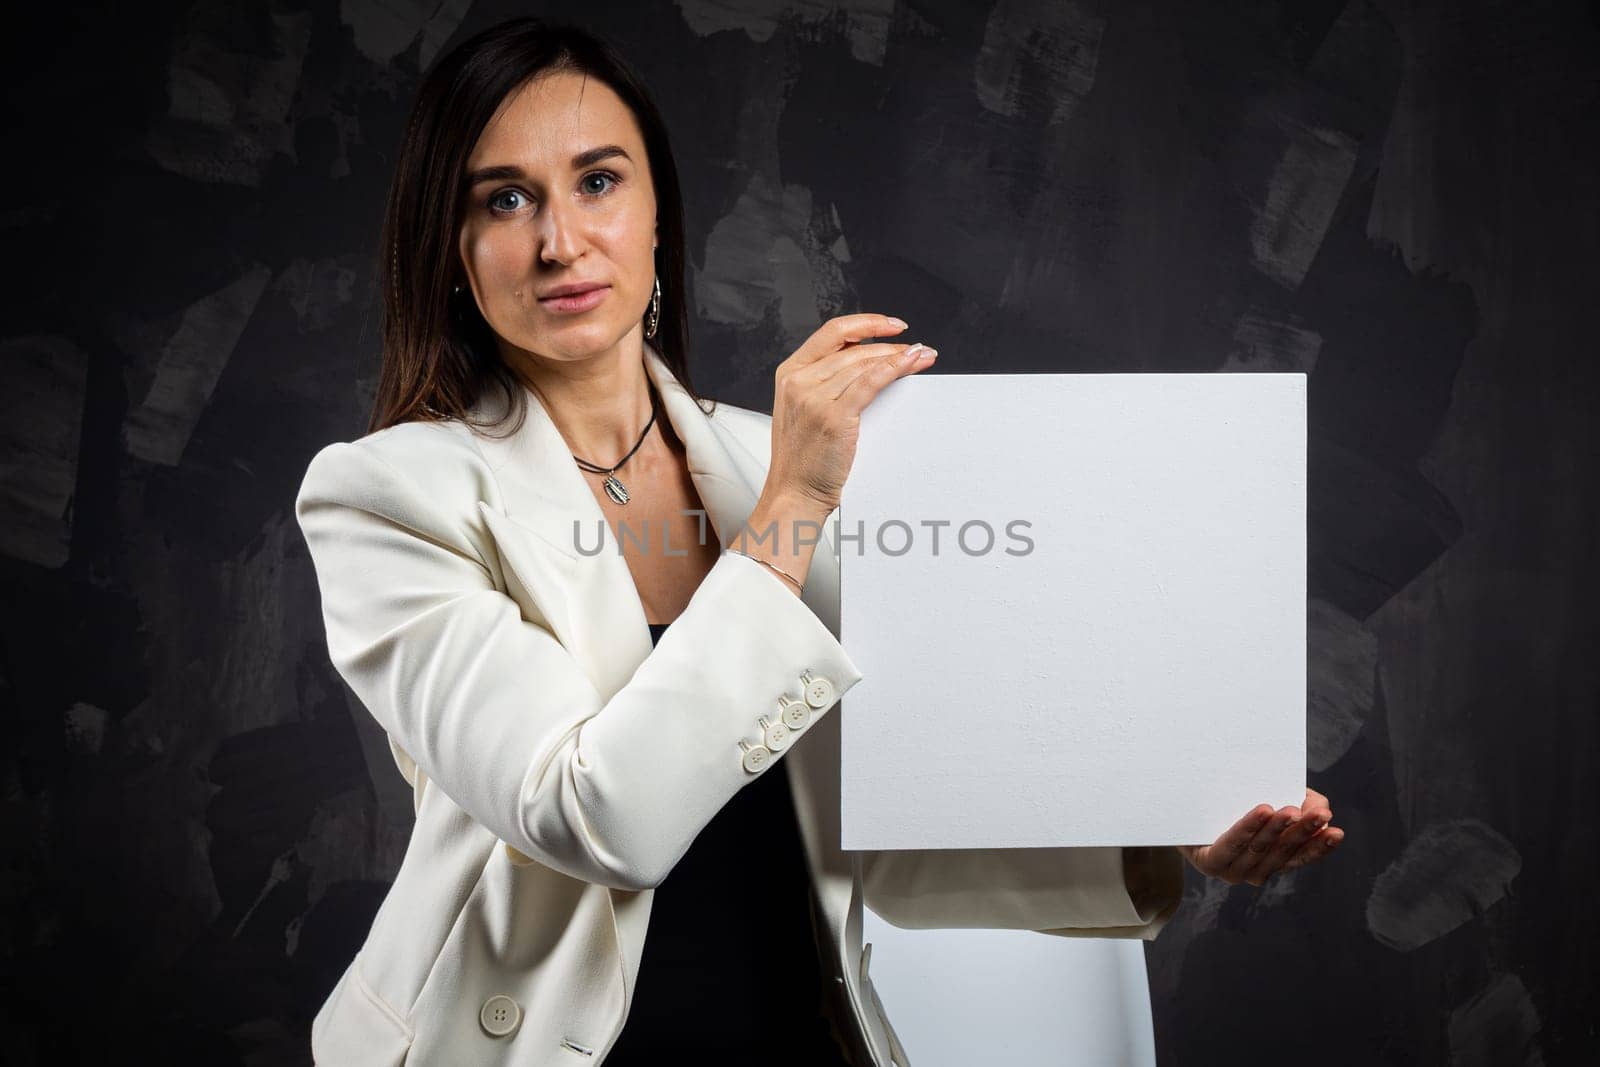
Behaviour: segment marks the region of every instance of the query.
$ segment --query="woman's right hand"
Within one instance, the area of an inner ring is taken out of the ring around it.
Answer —
[[[860,343],[863,339],[897,334],[907,328],[903,321],[882,315],[863,313],[836,317],[826,322],[776,368],[772,426],[772,449],[766,491],[780,496],[789,495],[807,501],[825,515],[837,507],[856,452],[861,412],[889,382],[925,369],[933,363],[937,352],[925,345],[892,342]]]

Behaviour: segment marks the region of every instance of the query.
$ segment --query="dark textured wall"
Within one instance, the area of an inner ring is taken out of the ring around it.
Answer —
[[[769,409],[771,368],[828,315],[859,309],[898,314],[943,354],[934,372],[1304,370],[1310,374],[1310,784],[1328,794],[1349,841],[1331,860],[1254,889],[1193,880],[1183,912],[1149,949],[1161,1063],[1568,1065],[1596,1062],[1596,673],[1595,370],[1589,331],[1595,300],[1598,27],[1593,5],[1527,2],[822,2],[509,5],[365,0],[264,6],[204,0],[93,11],[58,5],[10,16],[4,46],[8,145],[0,219],[9,255],[0,422],[4,868],[2,1059],[13,1064],[125,1063],[136,1049],[177,1064],[305,1064],[308,1019],[358,945],[408,837],[409,802],[387,753],[327,662],[313,572],[290,510],[306,461],[326,441],[359,437],[376,375],[374,245],[388,167],[420,68],[461,35],[530,9],[582,19],[616,39],[652,83],[671,122],[689,204],[696,383],[714,396]]]

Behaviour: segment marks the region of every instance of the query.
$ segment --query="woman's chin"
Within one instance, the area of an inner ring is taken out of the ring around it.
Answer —
[[[627,335],[632,327],[623,328],[614,324],[570,322],[553,328],[545,327],[528,337],[518,339],[517,343],[530,352],[552,359],[564,361],[578,361],[600,355],[616,347]]]

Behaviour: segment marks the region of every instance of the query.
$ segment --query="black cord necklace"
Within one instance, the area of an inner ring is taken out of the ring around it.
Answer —
[[[655,393],[650,391],[651,415],[638,441],[628,453],[612,467],[607,468],[591,463],[573,455],[574,459],[582,469],[595,473],[607,474],[603,487],[608,496],[619,505],[625,505],[629,499],[628,490],[614,474],[641,446],[656,418],[657,411]]]

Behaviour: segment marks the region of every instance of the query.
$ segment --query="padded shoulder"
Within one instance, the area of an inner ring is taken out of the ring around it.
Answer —
[[[380,461],[434,497],[438,503],[463,506],[465,513],[472,513],[478,500],[496,500],[499,495],[491,468],[467,427],[457,419],[441,422],[424,421],[401,423],[347,442],[335,442],[326,446],[312,461],[313,466],[327,454],[361,455],[366,463]],[[438,500],[439,495],[459,497],[459,500]]]
[[[501,492],[491,467],[464,424],[454,420],[446,422],[407,422],[346,442],[333,442],[320,449],[309,463],[296,500],[297,514],[313,506],[331,504],[352,507],[382,516],[473,556],[488,570],[497,558],[491,536],[482,523],[477,504],[481,501],[500,507]]]
[[[493,482],[488,462],[474,440],[472,433],[464,423],[454,419],[440,422],[421,421],[402,423],[360,438],[354,443],[374,451],[393,466],[432,486],[442,474],[468,486],[477,497],[485,496]]]

